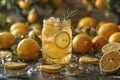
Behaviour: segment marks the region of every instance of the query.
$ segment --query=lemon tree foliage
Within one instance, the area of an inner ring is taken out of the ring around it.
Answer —
[[[27,14],[31,13],[29,12],[34,12],[34,11],[40,15],[41,16],[45,16],[44,13],[44,12],[48,12],[48,13],[52,14],[59,8],[57,7],[66,1],[64,0],[1,0],[0,3],[0,9],[3,10],[3,9],[10,10],[14,12],[17,12],[21,14],[21,16],[26,17],[24,18],[25,20],[23,21],[27,20]]]
[[[7,30],[8,32],[9,28],[8,26],[12,25],[10,23],[10,18],[6,15],[2,13],[0,13],[0,32],[4,30]]]
[[[82,2],[87,8],[89,10],[93,10],[94,8],[101,9],[99,10],[103,9],[107,10],[105,12],[105,16],[108,17],[110,13],[113,13],[120,18],[120,14],[119,16],[120,12],[119,10],[120,6],[120,0],[81,0],[84,2]],[[120,23],[120,19],[119,22],[117,23]],[[86,5],[86,4],[87,4],[88,5]]]

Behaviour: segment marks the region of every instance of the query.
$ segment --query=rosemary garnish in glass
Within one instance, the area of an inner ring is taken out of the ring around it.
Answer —
[[[76,10],[70,11],[68,9],[67,13],[65,13],[61,16],[60,17],[61,22],[62,20],[66,20],[70,19],[74,16],[80,13],[80,10],[78,9],[74,9]]]

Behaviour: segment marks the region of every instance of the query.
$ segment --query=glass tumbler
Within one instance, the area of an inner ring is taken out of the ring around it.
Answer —
[[[58,18],[50,17],[52,18],[44,19],[43,22],[42,39],[42,53],[43,63],[46,64],[68,64],[70,62],[72,51],[72,35],[71,24],[71,20],[62,20],[62,21]]]

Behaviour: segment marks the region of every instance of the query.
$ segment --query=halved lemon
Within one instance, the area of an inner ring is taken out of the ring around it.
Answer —
[[[57,33],[54,38],[54,44],[59,48],[64,49],[68,47],[70,43],[70,34],[69,36],[68,32],[64,31],[61,31]]]
[[[4,65],[6,69],[22,69],[26,67],[27,66],[26,63],[20,62],[6,62]]]
[[[100,60],[100,64],[99,62],[100,69],[104,72],[111,73],[116,71],[120,69],[120,52],[118,51],[113,51],[109,52],[103,55],[101,59]]]
[[[0,51],[0,57],[6,58],[12,56],[12,53],[9,51]]]
[[[116,51],[120,50],[120,43],[116,42],[110,42],[112,43],[108,43],[102,47],[102,50],[103,54],[111,51]]]
[[[60,70],[62,66],[58,64],[53,64],[49,65],[40,65],[40,70],[50,73],[55,73],[60,71],[58,70]]]
[[[95,64],[99,62],[99,59],[96,58],[91,56],[81,56],[79,59],[80,64],[81,63],[88,64]]]

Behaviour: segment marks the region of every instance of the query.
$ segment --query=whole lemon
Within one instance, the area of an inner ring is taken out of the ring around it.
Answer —
[[[120,44],[120,32],[115,32],[117,33],[114,33],[110,36],[109,41],[110,42],[119,42]]]
[[[38,43],[33,39],[29,38],[26,38],[22,40],[18,43],[17,50],[18,56],[23,59],[27,61],[29,61],[37,59],[39,55],[40,49],[40,47]]]
[[[22,22],[17,22],[13,24],[12,24],[10,28],[10,32],[11,32],[16,29],[21,29],[27,33],[28,33],[28,28],[26,24]]]
[[[34,12],[35,13],[32,13],[28,14],[27,19],[27,20],[29,23],[33,23],[37,21],[38,19],[38,14]]]
[[[93,41],[93,47],[96,49],[101,49],[104,45],[108,43],[108,41],[105,37],[101,35],[97,35],[97,36],[93,38],[92,43]]]
[[[101,9],[105,8],[104,0],[96,0],[95,3],[95,7],[99,9]]]
[[[115,23],[109,22],[110,23],[105,23],[102,25],[100,27],[98,31],[98,34],[102,35],[108,39],[109,39],[109,38],[113,33],[118,32],[119,32],[119,28],[118,27]]]
[[[92,3],[88,0],[82,0],[82,4],[86,6],[90,5]]]
[[[25,36],[29,33],[22,29],[16,29],[10,32],[15,36],[21,35]]]
[[[0,48],[6,48],[4,49],[9,48],[14,44],[15,44],[16,40],[14,36],[9,32],[1,32],[0,35]]]
[[[91,27],[96,28],[97,23],[96,22],[94,18],[90,17],[83,17],[83,18],[79,20],[77,27],[80,28],[80,27],[84,27],[93,26]]]
[[[82,53],[89,52],[92,48],[92,41],[91,37],[86,34],[78,34],[78,35],[74,37],[73,42],[72,44],[74,45],[72,45],[75,52]]]
[[[30,3],[24,0],[19,0],[18,3],[19,7],[22,9],[28,9],[30,5]]]

